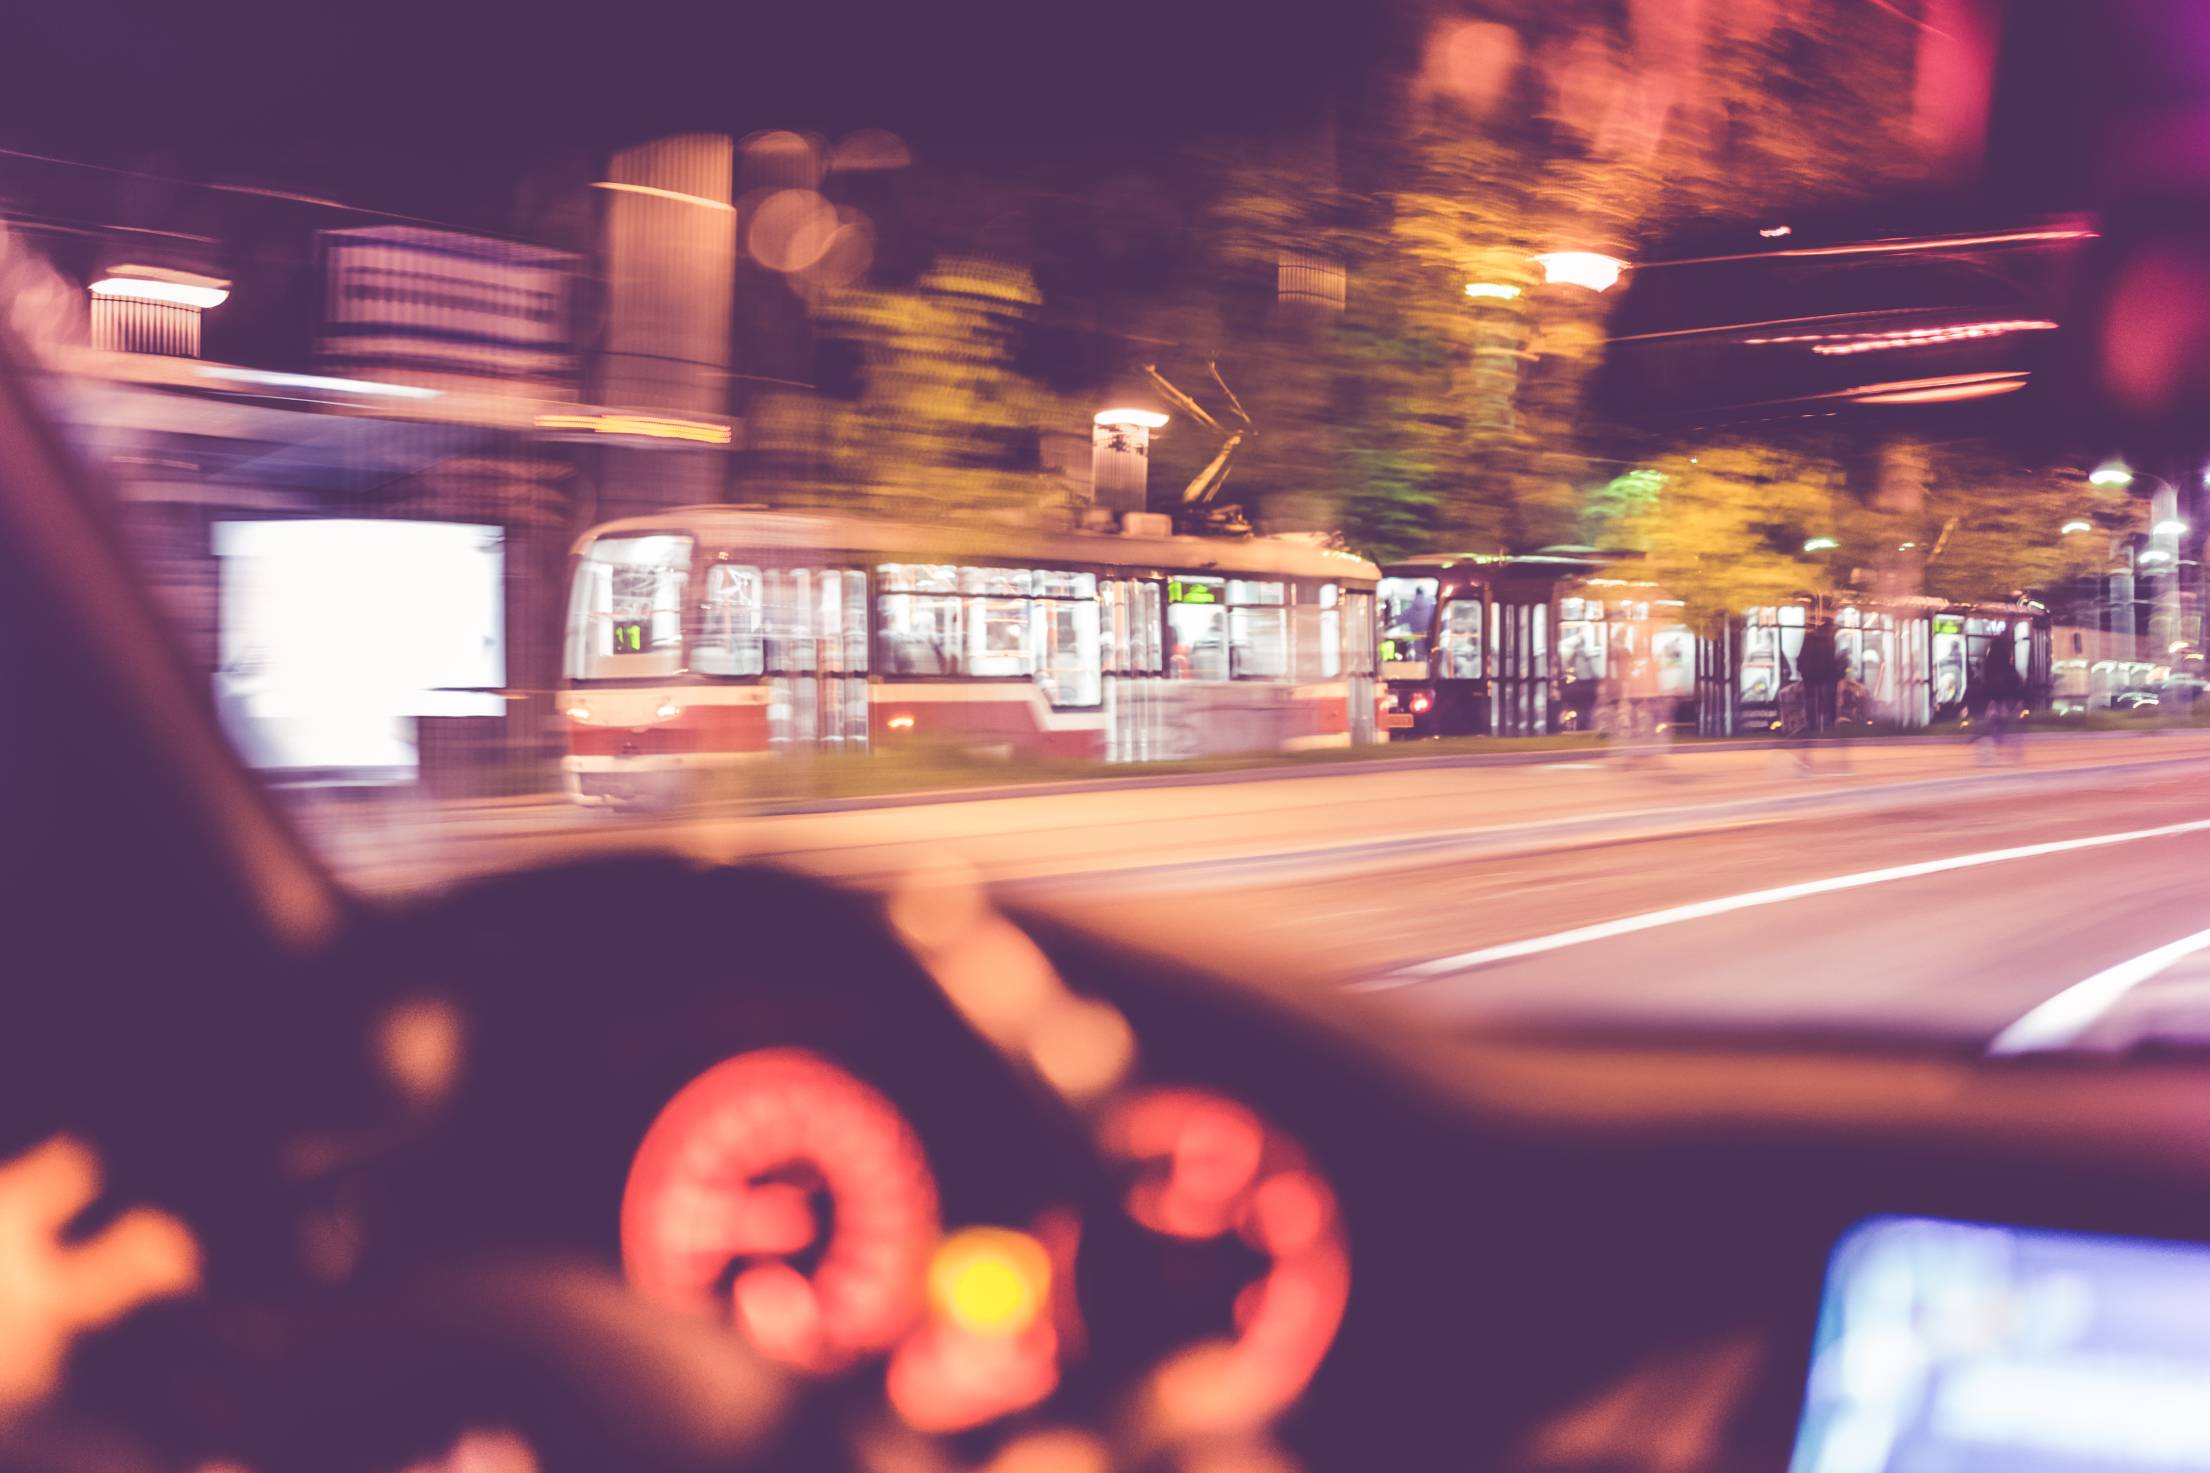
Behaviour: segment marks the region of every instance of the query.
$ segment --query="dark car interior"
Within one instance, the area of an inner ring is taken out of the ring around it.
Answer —
[[[2210,1244],[2208,1081],[2185,1064],[2033,1059],[1990,1064],[1942,1053],[1733,1039],[1519,1037],[1450,1045],[1243,978],[1222,939],[1157,934],[1141,949],[929,876],[886,896],[786,872],[627,856],[496,876],[405,907],[344,900],[311,868],[160,658],[162,634],[89,509],[102,490],[60,452],[18,367],[0,383],[0,646],[22,702],[5,728],[11,1027],[4,1040],[9,1155],[66,1132],[106,1163],[104,1195],[62,1235],[80,1241],[129,1203],[176,1213],[200,1245],[202,1287],[78,1337],[59,1396],[11,1428],[2,1462],[28,1468],[394,1469],[422,1465],[470,1431],[514,1434],[540,1467],[1253,1467],[1777,1468],[1796,1445],[1834,1250],[1860,1223],[1898,1217]],[[913,1234],[970,1229],[978,1271],[923,1309]],[[763,1216],[748,1226],[684,1220],[684,1174],[755,1190]],[[973,1379],[956,1331],[1016,1321],[1028,1360]],[[881,1318],[946,1317],[945,1339],[882,1332]],[[2128,1246],[2065,1238],[2092,1273]],[[678,1108],[709,1075],[727,1086],[704,1116]],[[72,800],[96,772],[108,796],[95,808]]]

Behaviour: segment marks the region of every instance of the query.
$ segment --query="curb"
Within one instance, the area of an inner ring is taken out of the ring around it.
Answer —
[[[1025,797],[1048,797],[1096,792],[1221,785],[1400,772],[1605,762],[1610,755],[1601,743],[1585,747],[1522,753],[1475,753],[1244,767],[1204,773],[1132,774],[1025,784],[1013,783],[961,789],[939,789],[838,798],[773,800],[743,805],[733,811],[764,816],[787,816]],[[1664,760],[1697,759],[1706,754],[1813,750],[1845,752],[1859,748],[1967,746],[1971,738],[1943,735],[1854,739],[1806,743],[1772,739],[1714,739],[1664,748]],[[2033,742],[2133,741],[2180,734],[2151,731],[2102,733],[2051,732],[2032,735]]]
[[[2199,756],[2153,758],[2101,766],[1948,775],[1848,788],[1734,800],[1723,803],[1639,810],[1382,841],[1371,841],[1241,858],[1212,858],[995,880],[998,887],[1034,898],[1078,887],[1217,889],[1276,882],[1309,869],[1317,879],[1389,872],[1472,858],[1490,859],[1722,831],[1817,812],[1873,811],[1907,805],[1919,797],[1965,792],[1977,798],[2033,790],[2054,783],[2102,783],[2164,772],[2210,770],[2210,752]]]
[[[1148,773],[1141,772],[1028,783],[1019,782],[823,798],[796,798],[730,802],[720,812],[726,816],[791,816],[1103,792],[1237,784],[1402,772],[1540,766],[1608,760],[1612,755],[1602,743],[1532,752],[1487,752],[1354,759],[1335,762],[1260,764],[1201,772]],[[1665,760],[1695,761],[1708,754],[1809,750],[1824,751],[1879,750],[1898,747],[1965,746],[1973,739],[1947,734],[1810,741],[1757,738],[1697,739],[1661,749]],[[430,803],[441,812],[456,815],[571,806],[560,790]],[[2034,744],[2123,743],[2188,735],[2181,731],[2148,730],[2109,732],[2045,732],[2029,734]]]

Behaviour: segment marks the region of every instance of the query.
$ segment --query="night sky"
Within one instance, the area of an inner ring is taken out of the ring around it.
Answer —
[[[1064,163],[1071,174],[1120,169],[1210,135],[1272,133],[1307,121],[1404,52],[1425,0],[1114,0],[1109,4],[958,0],[935,4],[826,0],[684,4],[663,0],[602,0],[595,5],[233,0],[29,0],[11,8],[0,60],[0,144],[168,173],[346,194],[371,207],[481,221],[484,197],[543,161],[594,156],[616,145],[670,131],[888,127],[911,139],[925,159]],[[2210,154],[2210,0],[2011,0],[1996,105],[1988,184],[1999,205],[2052,208],[2091,203],[2134,156],[2163,171]]]
[[[466,220],[484,215],[479,197],[544,159],[587,155],[668,131],[812,128],[834,137],[859,126],[886,126],[909,138],[923,158],[1065,160],[1070,171],[1126,165],[1208,134],[1270,132],[1311,119],[1395,40],[1383,18],[1396,4],[1281,5],[1249,0],[1116,0],[1108,6],[981,0],[934,4],[853,4],[827,0],[689,5],[643,0],[579,6],[394,3],[184,4],[138,0],[33,0],[12,9],[0,63],[0,144],[191,177],[340,192],[367,206]]]

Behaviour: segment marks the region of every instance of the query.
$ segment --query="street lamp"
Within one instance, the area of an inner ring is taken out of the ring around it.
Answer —
[[[1803,552],[1810,553],[1838,549],[1839,543],[1835,538],[1828,536],[1817,536],[1806,540],[1803,544]]]
[[[2173,518],[2157,521],[2152,528],[2152,533],[2158,535],[2169,535],[2175,537],[2186,534],[2189,525],[2184,520]]]
[[[1617,283],[1627,263],[1613,256],[1591,251],[1561,251],[1536,255],[1531,259],[1544,270],[1546,283],[1580,286],[1600,294]]]
[[[1515,285],[1485,281],[1467,283],[1463,289],[1469,298],[1503,300],[1513,300],[1522,296],[1522,289]]]
[[[1147,430],[1161,428],[1169,422],[1169,416],[1165,413],[1139,408],[1110,408],[1099,411],[1094,417],[1094,423],[1099,426],[1118,428],[1139,428]]]
[[[2070,535],[2087,533],[2093,531],[2092,524],[2085,520],[2075,519],[2064,523],[2060,529],[2060,535]]]
[[[1091,497],[1093,505],[1114,512],[1143,512],[1148,505],[1148,465],[1150,432],[1166,425],[1170,416],[1163,412],[1126,403],[1098,411],[1093,418]]]
[[[120,265],[90,284],[89,291],[95,297],[205,310],[223,305],[230,295],[231,282],[209,276],[142,266]]]
[[[2094,469],[2088,476],[2090,484],[2100,487],[2121,487],[2130,486],[2134,478],[2132,471],[2120,461],[2114,460],[2105,462]]]

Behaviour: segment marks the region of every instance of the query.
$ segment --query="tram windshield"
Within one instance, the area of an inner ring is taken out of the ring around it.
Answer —
[[[1380,580],[1377,589],[1381,618],[1381,659],[1390,663],[1427,661],[1430,657],[1435,621],[1439,583],[1435,578],[1388,577]]]
[[[683,665],[683,609],[694,539],[683,535],[653,534],[630,537],[597,539],[577,562],[569,610],[565,667],[570,679],[666,678]]]

